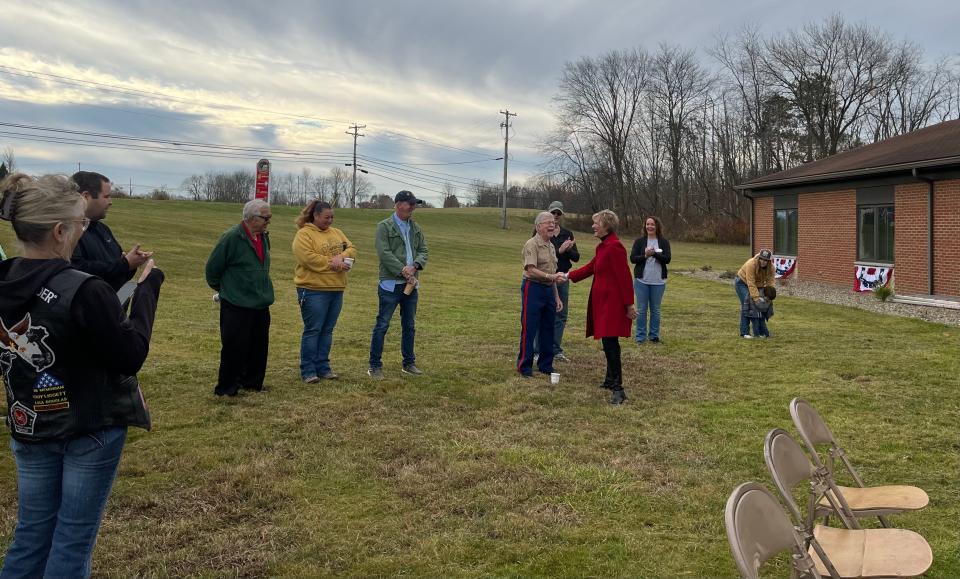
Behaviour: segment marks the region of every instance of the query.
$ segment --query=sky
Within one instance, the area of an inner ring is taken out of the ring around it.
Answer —
[[[535,0],[351,0],[329,1],[168,0],[34,1],[6,0],[0,22],[0,148],[13,147],[19,168],[31,173],[98,171],[139,194],[162,185],[175,193],[189,174],[252,168],[261,156],[271,159],[274,172],[300,173],[305,166],[316,176],[352,160],[353,138],[347,132],[352,124],[365,125],[357,144],[360,163],[378,192],[391,195],[404,188],[436,204],[447,182],[464,198],[475,179],[502,184],[504,139],[502,110],[512,111],[509,147],[509,181],[521,182],[547,171],[538,145],[555,124],[553,98],[565,63],[619,49],[642,47],[653,53],[662,42],[696,50],[706,66],[716,66],[706,52],[721,34],[733,35],[745,25],[757,26],[764,35],[778,34],[839,12],[849,22],[865,23],[922,46],[928,59],[960,55],[955,25],[960,19],[960,1],[816,0],[789,3],[758,0],[695,1]],[[125,136],[126,149],[90,144],[105,139],[88,133]]]

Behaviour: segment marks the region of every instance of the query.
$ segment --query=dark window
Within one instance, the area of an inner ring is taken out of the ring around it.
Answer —
[[[894,205],[879,205],[875,206],[858,206],[858,258],[860,261],[894,263],[894,242],[895,214]]]
[[[798,210],[795,208],[791,209],[775,209],[774,237],[774,252],[779,255],[793,256],[797,256],[798,220]]]

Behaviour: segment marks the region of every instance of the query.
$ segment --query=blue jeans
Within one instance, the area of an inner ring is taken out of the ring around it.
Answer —
[[[634,287],[638,311],[635,338],[638,343],[642,342],[649,338],[659,338],[662,299],[665,291],[665,284],[652,285],[643,283],[634,278]],[[649,324],[649,333],[647,329],[647,314],[648,308],[650,313]]]
[[[563,308],[561,312],[555,313],[554,332],[554,356],[564,353],[561,344],[568,316],[569,298],[569,289],[571,281],[556,284],[558,293],[563,304]],[[539,339],[539,332],[535,338],[534,347],[534,354],[540,354]]]
[[[391,293],[378,286],[379,309],[372,335],[370,348],[369,365],[372,369],[382,367],[382,358],[385,336],[389,328],[390,321],[398,305],[400,309],[401,325],[401,350],[403,367],[414,364],[415,360],[414,348],[415,340],[415,320],[418,297],[418,289],[414,289],[409,296],[403,293],[405,284],[399,282]]]
[[[12,439],[10,444],[16,461],[18,481],[18,518],[13,541],[8,550],[0,576],[4,579],[19,577],[89,577],[91,570],[92,555],[101,521],[117,470],[127,433],[127,427],[111,427],[62,442],[28,444]]]
[[[301,342],[300,363],[301,378],[321,377],[331,372],[329,356],[333,341],[333,331],[342,308],[343,300],[343,291],[318,291],[297,287],[297,294],[304,326]]]
[[[752,326],[754,336],[768,335],[766,329],[764,321],[760,318],[749,318],[743,312],[741,307],[740,314],[740,336],[749,335],[748,322],[749,320],[749,326]],[[735,289],[741,306],[747,299],[751,299],[748,287],[738,276],[734,283]]]

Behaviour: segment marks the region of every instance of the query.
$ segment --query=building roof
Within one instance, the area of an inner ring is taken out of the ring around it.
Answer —
[[[858,177],[907,170],[960,164],[960,119],[944,122],[812,162],[787,170],[757,178],[738,186],[737,189],[757,190]]]

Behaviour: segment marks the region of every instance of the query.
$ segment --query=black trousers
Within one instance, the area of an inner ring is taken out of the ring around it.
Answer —
[[[234,305],[220,298],[220,328],[222,345],[218,381],[214,394],[234,395],[242,388],[262,391],[266,369],[268,352],[270,319],[269,308],[259,309],[246,308]]]
[[[601,340],[606,359],[607,365],[606,376],[604,381],[604,385],[612,390],[622,389],[622,376],[621,349],[618,337],[603,337]]]

